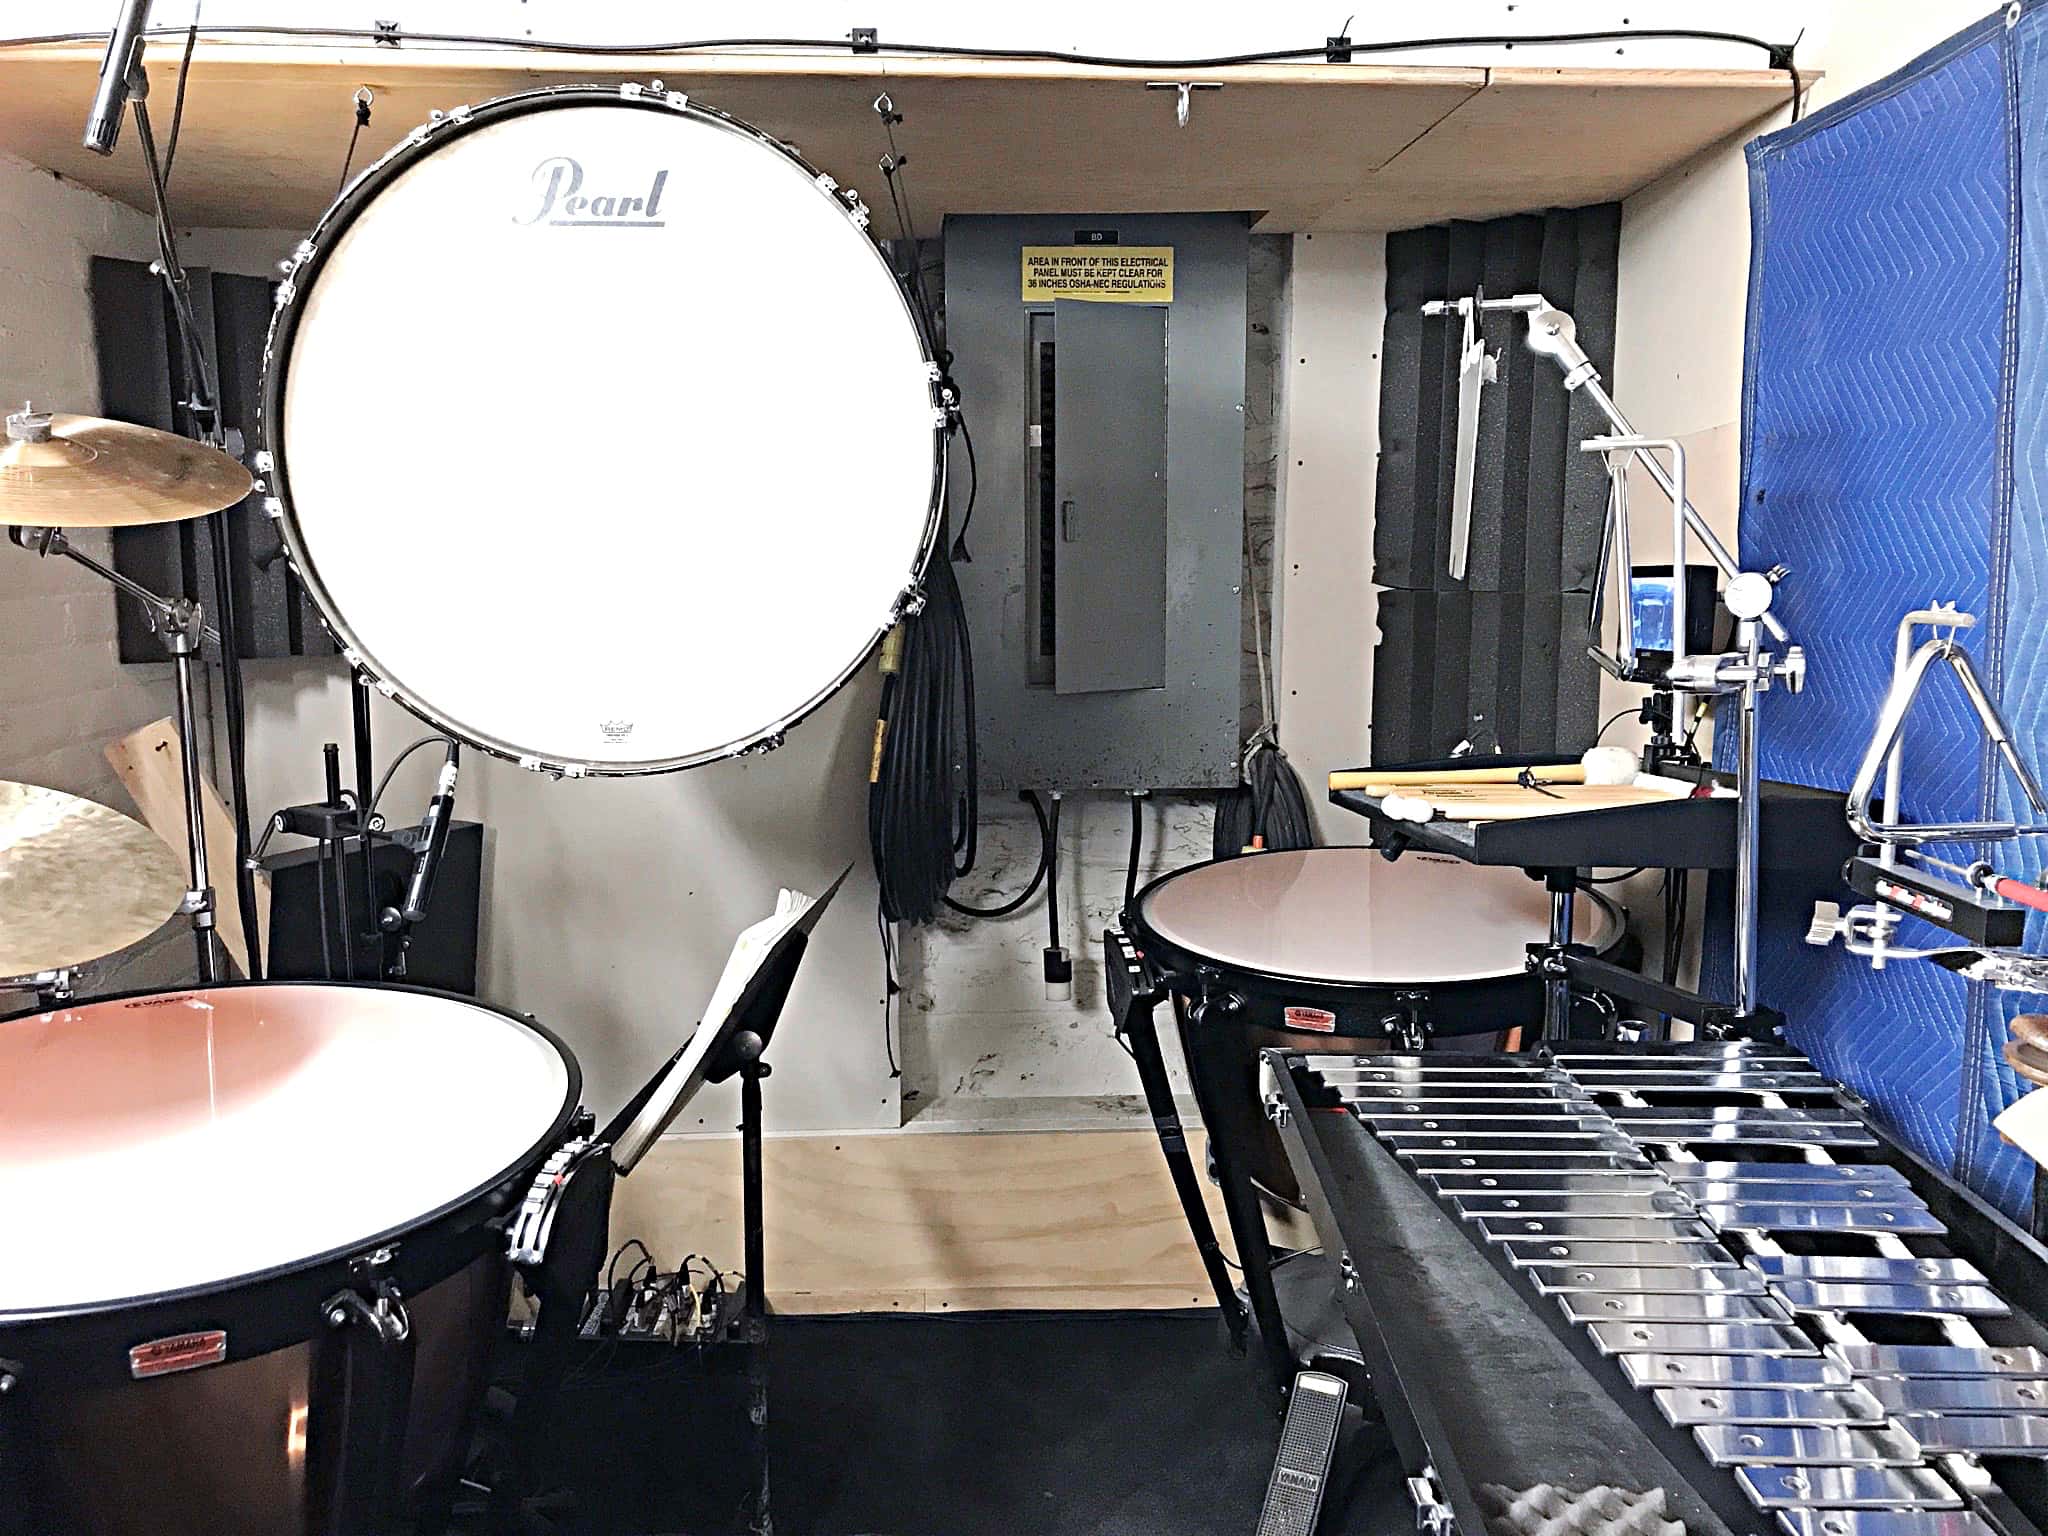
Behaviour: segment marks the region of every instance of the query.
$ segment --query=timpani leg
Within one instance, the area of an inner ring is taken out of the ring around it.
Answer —
[[[1246,1292],[1276,1390],[1284,1400],[1298,1369],[1277,1300],[1271,1272],[1271,1250],[1259,1197],[1242,1166],[1242,1150],[1252,1145],[1260,1130],[1257,1106],[1241,1086],[1242,1059],[1228,1025],[1205,1019],[1206,1002],[1185,1009],[1175,1002],[1192,1084],[1210,1140],[1210,1149],[1243,1274]]]
[[[1134,1007],[1124,1022],[1153,1124],[1198,1252],[1230,1334],[1233,1347],[1243,1350],[1248,1317],[1230,1278],[1187,1141],[1161,1051],[1153,1007]]]

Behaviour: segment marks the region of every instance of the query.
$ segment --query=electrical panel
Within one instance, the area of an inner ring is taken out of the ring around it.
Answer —
[[[1216,789],[1237,783],[1242,653],[1245,331],[1248,223],[1238,214],[952,216],[943,232],[946,338],[974,451],[972,468],[957,444],[948,481],[952,530],[964,530],[969,558],[956,564],[973,643],[982,788]]]

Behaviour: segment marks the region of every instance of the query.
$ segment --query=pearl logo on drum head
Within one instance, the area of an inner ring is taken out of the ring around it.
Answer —
[[[563,154],[542,159],[532,172],[532,182],[538,194],[539,202],[526,216],[515,215],[512,222],[523,225],[578,226],[630,228],[664,228],[667,222],[659,215],[668,169],[656,171],[644,196],[607,194],[583,195],[584,169],[579,161]]]
[[[173,1336],[140,1344],[129,1349],[130,1376],[139,1380],[197,1369],[222,1363],[227,1358],[227,1333],[223,1330],[210,1330]]]

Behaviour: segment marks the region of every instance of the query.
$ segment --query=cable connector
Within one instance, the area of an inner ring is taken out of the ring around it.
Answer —
[[[850,43],[851,51],[857,54],[874,54],[879,52],[879,38],[878,29],[874,27],[852,27],[850,31]]]
[[[1047,946],[1043,952],[1043,971],[1047,999],[1053,1001],[1070,1001],[1072,996],[1073,965],[1068,950],[1062,946]]]
[[[1329,64],[1347,64],[1353,62],[1353,40],[1348,34],[1326,37],[1325,59]]]

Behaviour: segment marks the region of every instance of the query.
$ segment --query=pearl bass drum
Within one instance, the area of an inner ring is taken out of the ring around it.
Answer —
[[[654,774],[770,746],[849,677],[915,597],[940,514],[945,423],[938,368],[858,200],[766,134],[675,93],[629,85],[543,89],[436,116],[355,180],[288,262],[266,351],[259,475],[293,567],[349,661],[416,714],[469,745],[558,776]]]

